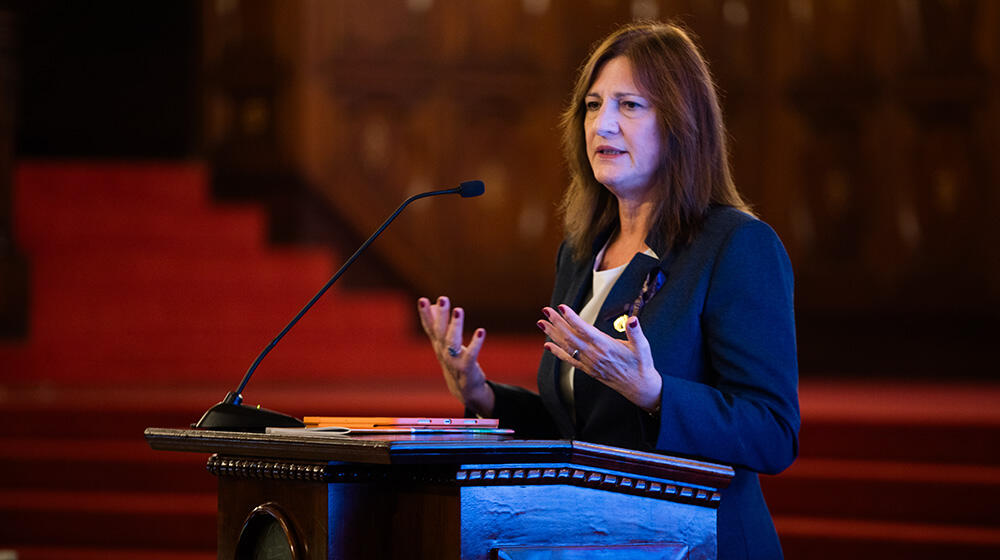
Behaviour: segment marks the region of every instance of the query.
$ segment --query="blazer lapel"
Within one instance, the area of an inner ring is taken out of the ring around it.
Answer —
[[[551,353],[545,350],[542,357],[538,377],[539,393],[546,405],[561,434],[570,439],[575,438],[576,431],[570,411],[560,395],[559,382],[560,361]],[[589,259],[583,262],[574,262],[569,270],[560,269],[559,276],[569,275],[569,281],[565,288],[554,294],[550,303],[553,307],[564,303],[579,313],[591,287],[596,250]]]
[[[657,268],[666,272],[673,260],[673,252],[650,245],[659,254],[666,253],[666,257],[659,260],[644,254],[636,254],[630,262],[608,295],[595,322],[595,326],[603,332],[619,339],[626,339],[625,333],[616,331],[613,326],[614,320],[625,312],[629,305],[639,296],[646,278]],[[580,427],[574,425],[570,412],[561,398],[558,383],[560,362],[550,352],[544,352],[538,381],[540,393],[562,434],[570,438],[576,437]],[[584,262],[579,262],[569,270],[560,270],[560,277],[564,274],[571,275],[562,294],[554,294],[552,305],[566,304],[579,313],[591,289],[595,257],[612,232],[608,232],[597,239],[591,257]],[[608,389],[585,373],[577,371],[574,376],[574,398],[577,410],[577,418],[586,418],[596,405],[596,400],[602,392]]]
[[[641,292],[644,281],[654,269],[658,268],[660,261],[646,254],[636,254],[625,269],[608,294],[595,321],[595,325],[599,330],[619,339],[625,339],[627,335],[614,329],[613,324],[616,318],[628,312],[632,304]]]

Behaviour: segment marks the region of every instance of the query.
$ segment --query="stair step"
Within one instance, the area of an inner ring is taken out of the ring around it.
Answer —
[[[154,492],[107,492],[87,490],[67,491],[5,489],[0,495],[0,517],[5,520],[0,526],[0,542],[13,549],[24,546],[105,547],[174,550],[209,549],[215,546],[217,497],[209,493],[193,493],[159,484]]]
[[[995,505],[1000,502],[1000,467],[938,463],[921,463],[802,458],[780,476],[762,477],[761,482],[770,509],[784,515],[850,517],[867,520],[1000,526],[1000,512]]]
[[[64,251],[72,249],[94,251],[103,248],[141,250],[167,249],[178,250],[207,244],[219,249],[248,250],[262,246],[265,217],[261,209],[254,207],[227,207],[209,210],[197,209],[181,212],[171,208],[161,208],[150,211],[125,211],[119,208],[109,208],[101,212],[89,212],[78,207],[47,207],[37,220],[20,214],[15,226],[21,248],[33,255],[50,251]]]
[[[13,181],[18,211],[32,215],[33,210],[69,203],[84,204],[97,200],[112,200],[131,205],[141,203],[158,207],[197,208],[207,203],[208,183],[208,171],[205,165],[199,162],[118,162],[48,161],[22,161],[16,166]]]
[[[906,424],[918,427],[960,423],[968,425],[981,424],[1000,426],[1000,407],[996,406],[1000,399],[1000,382],[992,381],[961,382],[957,381],[874,380],[804,379],[803,384],[808,384],[808,391],[799,395],[802,408],[809,411],[808,417],[814,422],[840,422],[895,425]]]
[[[328,250],[255,248],[245,251],[236,250],[219,253],[218,248],[193,252],[184,250],[143,250],[100,248],[95,251],[42,253],[32,257],[32,269],[36,277],[32,286],[49,296],[79,287],[88,293],[92,290],[125,289],[149,286],[194,288],[204,286],[246,289],[258,287],[268,290],[294,289],[300,284],[304,285],[307,293],[315,292],[334,273],[333,255]]]
[[[205,455],[177,453],[169,454],[154,452],[139,436],[128,439],[77,438],[69,439],[56,436],[46,438],[0,437],[0,488],[25,490],[34,489],[65,491],[84,488],[92,490],[113,491],[146,491],[159,485],[168,485],[173,488],[182,488],[186,491],[214,495],[216,491],[216,478],[205,470]]]
[[[148,427],[184,428],[197,421],[204,411],[224,398],[240,382],[237,377],[227,384],[204,384],[199,387],[159,385],[152,382],[141,384],[135,380],[115,386],[111,385],[72,386],[58,385],[32,387],[0,386],[0,436],[17,439],[40,438],[112,440],[125,440],[134,445],[140,442],[144,445],[143,432]],[[461,405],[447,392],[439,372],[437,378],[422,381],[408,380],[389,382],[380,378],[356,378],[345,383],[299,384],[279,383],[263,378],[253,380],[244,392],[245,402],[300,417],[307,415],[350,416],[453,416],[462,414]]]
[[[113,348],[66,348],[72,355],[45,355],[42,350],[35,357],[22,352],[0,379],[5,382],[78,382],[89,381],[97,383],[128,382],[139,377],[153,382],[195,383],[206,378],[216,382],[228,379],[239,380],[264,346],[263,341],[236,348],[221,348],[212,356],[183,347],[163,347],[150,344],[120,352]],[[395,348],[391,354],[378,341],[360,340],[354,344],[344,341],[328,345],[321,353],[290,338],[281,342],[263,361],[255,375],[260,378],[282,379],[289,383],[313,380],[339,380],[368,376],[384,379],[387,384],[395,380],[436,378],[440,376],[439,368],[428,347]],[[191,345],[197,350],[205,344]]]
[[[937,560],[943,558],[996,558],[1000,552],[1000,529],[993,527],[981,527],[946,524],[926,524],[819,517],[804,517],[775,515],[774,519],[786,558],[807,558],[811,560],[828,560],[848,558],[859,560],[880,560],[886,558],[904,558],[908,560]]]
[[[159,550],[128,548],[99,548],[38,546],[22,546],[11,550],[17,555],[16,560],[130,560],[140,559],[147,560],[217,560],[217,555],[214,544],[211,548],[195,550]],[[1,548],[0,553],[5,551]]]
[[[86,345],[85,340],[76,345],[62,345],[59,353],[54,353],[45,346],[31,347],[0,346],[0,358],[6,369],[0,372],[0,383],[86,382],[99,383],[130,382],[140,377],[150,382],[175,383],[223,382],[231,378],[235,384],[271,338],[257,339],[191,338],[175,344],[177,338],[160,340],[139,338],[132,347],[127,336],[119,346]],[[351,379],[382,379],[384,384],[370,389],[381,395],[391,395],[394,382],[410,380],[440,380],[440,370],[428,343],[417,339],[377,338],[361,332],[355,338],[331,337],[328,342],[318,336],[292,333],[280,342],[264,360],[255,375],[259,379],[280,379],[287,383],[327,380],[330,390]],[[506,346],[499,341],[495,342],[480,355],[480,362],[494,378],[533,382],[541,348],[516,342]]]
[[[830,381],[805,379],[799,384],[803,423],[800,435],[800,457],[895,461],[923,463],[950,463],[1000,466],[1000,386],[997,382],[953,383],[866,381]]]
[[[1000,426],[989,423],[948,422],[937,425],[915,425],[906,422],[892,423],[875,423],[852,421],[839,422],[811,420],[803,423],[800,435],[800,457],[810,457],[856,459],[874,459],[896,461],[931,462],[950,462],[966,464],[1000,465]]]
[[[112,345],[121,346],[121,337],[131,337],[130,345],[141,344],[142,339],[181,342],[186,338],[211,336],[231,340],[265,341],[278,334],[312,297],[311,293],[298,298],[257,296],[252,294],[160,293],[139,299],[96,294],[86,303],[67,303],[62,296],[38,302],[31,326],[32,336],[53,348],[83,339],[90,344],[103,340]],[[294,332],[309,331],[328,340],[363,336],[402,338],[412,338],[417,334],[416,311],[400,297],[338,297],[327,294],[314,305]]]

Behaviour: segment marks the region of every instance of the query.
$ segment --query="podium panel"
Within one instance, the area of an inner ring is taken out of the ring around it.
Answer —
[[[483,434],[343,436],[231,433],[150,428],[145,435],[153,449],[211,453],[207,467],[219,480],[218,558],[223,559],[250,557],[266,550],[269,558],[369,560],[380,559],[530,560],[543,559],[710,559],[716,556],[716,513],[721,491],[734,475],[731,467],[574,441],[535,441]]]

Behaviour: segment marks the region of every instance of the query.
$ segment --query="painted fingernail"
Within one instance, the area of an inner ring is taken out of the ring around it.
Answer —
[[[546,329],[545,323],[541,321],[537,321],[539,322],[536,322],[536,325],[544,332]]]
[[[461,314],[461,310],[457,308],[453,311],[453,317],[456,319],[460,318]]]
[[[422,309],[426,308],[428,302],[424,299],[420,299],[418,302],[418,306]]]
[[[482,329],[478,329],[476,332],[476,337],[479,338],[483,338],[485,335],[485,331]]]
[[[564,314],[566,314],[568,312],[569,308],[565,305],[559,305],[559,310]]]
[[[547,308],[543,308],[543,310],[542,310],[544,315],[547,319],[551,319],[551,315],[549,310]]]
[[[437,304],[442,307],[446,305],[446,301],[444,297],[439,297],[437,301]]]
[[[629,321],[629,327],[635,329],[638,325],[638,321],[636,317],[632,317]]]

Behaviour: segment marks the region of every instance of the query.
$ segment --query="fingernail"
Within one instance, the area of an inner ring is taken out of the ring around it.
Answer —
[[[439,297],[437,301],[437,303],[438,305],[443,307],[444,306],[446,302],[445,298],[441,297]]]
[[[559,305],[559,310],[564,314],[566,314],[568,312],[569,308],[565,305]]]
[[[544,309],[542,310],[544,315],[547,319],[551,319],[550,311],[546,308],[542,308]]]
[[[453,317],[456,319],[460,318],[461,314],[461,313],[460,309],[456,308],[453,312]]]
[[[478,329],[476,332],[476,337],[479,338],[483,338],[485,334],[485,331],[482,329]]]
[[[539,321],[535,323],[543,332],[546,330],[545,323],[541,321]]]
[[[637,327],[638,325],[638,321],[636,317],[632,317],[629,321],[628,326],[633,329]]]
[[[422,299],[421,298],[418,302],[418,306],[422,309],[426,308],[428,303],[426,300]]]

